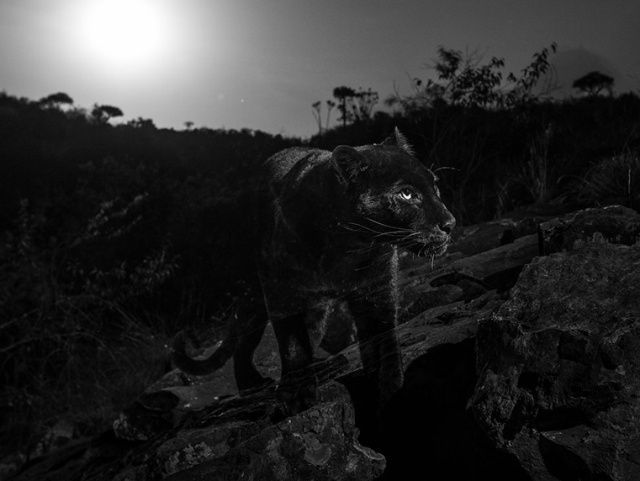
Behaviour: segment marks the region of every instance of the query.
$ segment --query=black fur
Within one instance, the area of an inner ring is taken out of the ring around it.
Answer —
[[[240,390],[250,389],[265,382],[253,365],[252,358],[267,322],[271,321],[277,338],[282,364],[281,389],[300,392],[297,373],[309,367],[325,329],[322,315],[318,315],[319,306],[336,300],[347,303],[356,323],[364,368],[379,386],[378,404],[383,404],[402,385],[402,366],[394,330],[397,320],[399,294],[397,280],[398,248],[405,248],[426,256],[440,255],[446,249],[455,220],[439,198],[433,174],[415,159],[404,137],[396,131],[395,136],[380,144],[357,147],[339,146],[332,152],[314,149],[288,149],[272,157],[266,164],[270,181],[271,211],[260,255],[260,276],[265,303],[249,324],[240,322],[214,354],[207,360],[194,360],[185,355],[183,338],[177,337],[175,363],[187,372],[201,374],[217,369],[233,352],[236,378]]]

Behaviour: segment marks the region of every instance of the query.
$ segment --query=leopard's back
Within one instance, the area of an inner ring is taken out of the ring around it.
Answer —
[[[291,147],[275,154],[267,160],[265,164],[268,181],[271,188],[272,192],[276,194],[280,192],[285,184],[295,187],[311,168],[321,163],[327,162],[331,157],[331,152],[325,150],[300,147]]]

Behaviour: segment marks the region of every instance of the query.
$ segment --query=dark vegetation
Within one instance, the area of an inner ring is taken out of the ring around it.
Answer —
[[[286,147],[303,143],[329,149],[341,144],[357,145],[381,141],[397,126],[413,143],[418,157],[438,173],[443,197],[462,225],[488,220],[531,204],[555,207],[620,203],[637,209],[640,204],[640,98],[634,94],[600,96],[613,86],[606,76],[584,80],[576,88],[582,96],[560,102],[547,100],[535,87],[548,70],[555,45],[536,54],[530,66],[517,75],[503,75],[504,60],[465,59],[459,51],[439,49],[434,80],[415,79],[413,92],[387,99],[394,112],[373,111],[378,93],[338,86],[324,113],[320,101],[312,104],[321,133],[306,141],[246,130],[230,131],[196,128],[188,121],[184,131],[157,129],[151,120],[141,118],[114,126],[109,121],[123,113],[111,105],[95,105],[90,112],[75,107],[69,95],[59,92],[36,102],[0,93],[0,363],[1,455],[17,450],[37,453],[44,435],[60,418],[69,421],[78,435],[96,432],[168,367],[167,339],[184,326],[220,328],[231,315],[254,269],[253,251],[257,244],[254,213],[264,181],[259,167],[268,156]],[[328,129],[332,108],[339,112],[338,127]]]

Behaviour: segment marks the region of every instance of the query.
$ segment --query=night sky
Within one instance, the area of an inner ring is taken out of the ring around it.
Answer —
[[[615,76],[617,93],[640,89],[640,1],[636,0],[378,0],[0,0],[0,89],[9,94],[37,99],[58,91],[67,92],[78,106],[89,108],[95,103],[115,105],[125,111],[124,121],[136,117],[150,118],[160,127],[183,128],[185,121],[212,128],[249,128],[290,135],[308,136],[317,130],[310,104],[330,98],[334,87],[342,85],[375,89],[383,99],[393,92],[410,93],[410,77],[427,77],[438,46],[477,52],[487,58],[493,55],[505,57],[508,71],[519,71],[535,52],[555,41],[560,49],[554,60],[559,82],[569,93],[571,81],[593,69]]]

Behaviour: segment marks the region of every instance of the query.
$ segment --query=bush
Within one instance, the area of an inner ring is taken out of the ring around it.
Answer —
[[[575,191],[576,196],[583,204],[595,206],[613,204],[620,204],[640,211],[640,152],[627,152],[606,158],[594,164],[577,184]]]
[[[117,411],[126,405],[165,369],[168,352],[163,335],[137,318],[132,307],[137,301],[154,292],[173,272],[175,265],[163,252],[155,252],[128,266],[125,260],[108,268],[87,262],[86,258],[96,257],[100,244],[126,235],[131,222],[126,215],[140,200],[135,199],[122,210],[113,210],[113,204],[106,203],[86,224],[84,228],[61,239],[48,235],[51,228],[43,215],[32,212],[27,201],[21,203],[17,225],[3,235],[0,250],[0,364],[0,398],[2,405],[0,445],[11,449],[20,448],[30,452],[49,427],[61,416],[86,433],[105,428]]]

